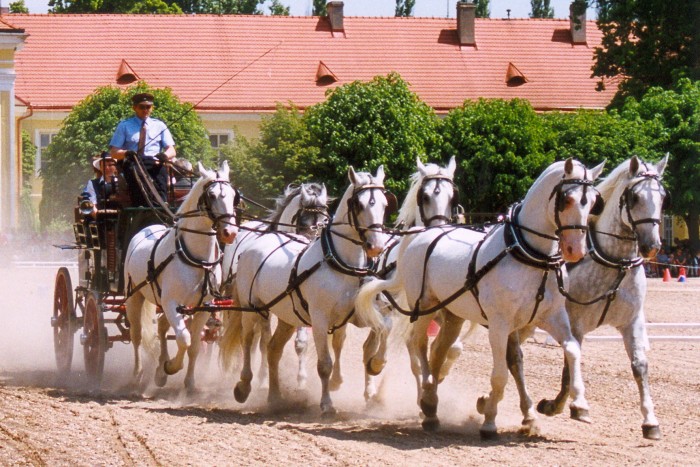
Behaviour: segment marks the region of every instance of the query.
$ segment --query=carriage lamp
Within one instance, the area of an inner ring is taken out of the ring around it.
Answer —
[[[82,192],[82,198],[79,204],[79,210],[82,216],[86,216],[90,215],[93,211],[94,205],[89,198],[89,194],[86,192]]]

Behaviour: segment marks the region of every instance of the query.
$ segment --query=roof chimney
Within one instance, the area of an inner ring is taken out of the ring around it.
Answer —
[[[474,3],[469,3],[465,1],[460,1],[456,3],[457,9],[457,32],[460,45],[476,45],[475,36],[475,28],[476,6]]]
[[[343,21],[344,13],[343,14],[344,2],[342,1],[331,1],[326,4],[327,13],[331,26],[331,31],[344,31]]]
[[[570,28],[573,44],[587,44],[586,35],[586,9],[585,4],[577,4],[576,0],[570,4]]]

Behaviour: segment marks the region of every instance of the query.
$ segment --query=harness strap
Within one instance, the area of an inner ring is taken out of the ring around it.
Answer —
[[[536,315],[539,306],[541,302],[544,298],[546,287],[546,282],[548,277],[549,271],[548,269],[545,269],[543,273],[542,280],[539,287],[535,300],[535,305],[528,324],[530,324],[534,319]]]
[[[297,274],[298,268],[302,254],[299,254],[296,259],[294,264],[291,270],[286,293],[289,293],[292,299],[293,311],[299,320],[307,326],[311,326],[311,323],[300,314],[294,303],[292,292],[296,292],[300,304],[307,316],[310,316],[308,302],[304,297],[299,286],[321,266],[322,262],[317,263],[309,269],[305,270],[301,274]]]

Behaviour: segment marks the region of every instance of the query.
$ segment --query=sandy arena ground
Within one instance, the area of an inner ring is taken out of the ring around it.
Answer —
[[[700,457],[700,342],[652,342],[649,357],[652,392],[664,439],[655,442],[642,439],[638,391],[621,341],[585,342],[583,368],[593,425],[572,421],[567,414],[539,419],[539,436],[519,436],[520,417],[515,386],[509,381],[504,401],[499,405],[499,439],[482,442],[478,432],[482,418],[475,410],[476,397],[488,391],[491,359],[485,333],[480,331],[466,344],[466,351],[440,389],[441,430],[428,434],[421,429],[413,382],[404,348],[396,346],[383,376],[384,407],[365,407],[360,345],[367,332],[350,326],[343,359],[345,383],[333,396],[338,415],[332,419],[322,419],[318,405],[320,392],[312,347],[308,360],[309,382],[305,390],[295,387],[296,355],[288,346],[282,364],[289,407],[274,413],[265,408],[266,391],[254,389],[248,402],[241,406],[232,398],[233,376],[222,376],[214,355],[203,356],[199,366],[197,395],[187,398],[182,388],[182,373],[171,378],[164,389],[149,388],[144,396],[134,396],[127,387],[132,364],[132,346],[118,342],[107,352],[103,390],[91,394],[84,386],[82,349],[76,335],[72,379],[68,387],[57,387],[50,320],[56,268],[28,269],[0,266],[0,465],[447,465],[699,465]],[[681,283],[650,279],[646,313],[649,322],[700,322],[700,278]],[[540,336],[524,344],[526,379],[534,401],[553,396],[558,388],[563,352]],[[697,329],[650,330],[650,335],[700,335]],[[594,334],[611,336],[615,331],[606,328]]]

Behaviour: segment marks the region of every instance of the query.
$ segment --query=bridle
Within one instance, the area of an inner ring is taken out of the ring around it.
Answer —
[[[587,192],[589,188],[597,193],[597,199],[591,211],[598,208],[598,215],[602,209],[602,198],[599,192],[593,185],[593,181],[585,179],[585,173],[583,179],[562,179],[553,189],[548,200],[555,199],[555,222],[557,229],[555,232],[556,237],[548,236],[528,229],[524,229],[548,239],[558,240],[559,235],[566,230],[581,230],[585,232],[589,229],[587,224],[576,224],[562,225],[559,213],[565,209],[565,205],[566,194],[571,190],[563,188],[568,185],[583,186],[583,192],[580,203],[583,207],[588,203]],[[595,212],[590,213],[595,214]]]
[[[357,215],[360,209],[359,200],[359,196],[362,192],[370,190],[370,197],[368,204],[372,207],[376,202],[375,193],[379,192],[383,194],[387,200],[388,205],[384,215],[391,213],[390,196],[394,201],[394,210],[396,205],[394,195],[387,191],[383,185],[376,185],[372,184],[363,186],[354,190],[352,196],[347,200],[348,216],[349,225],[353,227],[360,237],[361,243],[355,240],[344,236],[341,236],[357,244],[363,245],[367,242],[366,231],[383,231],[383,223],[375,223],[365,227],[361,226]]]
[[[649,181],[656,181],[660,192],[663,192],[664,198],[662,205],[662,210],[667,208],[669,203],[670,197],[668,192],[663,186],[660,180],[660,175],[648,172],[644,172],[637,175],[641,179],[625,188],[619,199],[619,206],[621,218],[622,218],[622,209],[625,208],[626,217],[633,234],[633,239],[637,241],[637,233],[636,229],[638,225],[648,223],[655,225],[659,225],[662,219],[652,217],[640,219],[634,219],[631,210],[631,206],[635,201],[630,199],[635,195],[634,191],[636,187],[642,183]]]
[[[176,220],[182,218],[195,216],[204,213],[212,222],[212,227],[210,232],[204,232],[194,231],[180,227],[180,230],[206,235],[215,235],[221,224],[236,225],[240,224],[240,217],[235,212],[232,214],[220,214],[214,211],[210,195],[210,188],[216,185],[225,185],[231,187],[234,193],[234,197],[233,206],[237,212],[240,201],[240,192],[234,188],[228,180],[219,178],[217,173],[217,178],[210,181],[205,184],[197,203],[197,210],[179,215],[177,216]],[[235,218],[234,223],[229,220],[233,217]]]
[[[302,205],[296,212],[291,219],[291,223],[295,228],[295,232],[299,234],[306,229],[314,232],[314,236],[318,237],[323,228],[328,224],[330,217],[326,205],[306,206]],[[304,225],[303,220],[310,215],[314,215],[314,223],[310,225]]]
[[[416,201],[418,205],[419,209],[420,218],[424,226],[430,226],[433,221],[438,220],[444,221],[446,223],[452,222],[452,218],[439,214],[433,216],[427,219],[423,204],[422,196],[424,193],[424,189],[428,182],[432,180],[436,181],[435,187],[433,191],[434,194],[440,194],[440,185],[443,181],[452,185],[453,191],[453,196],[451,202],[451,210],[455,209],[458,203],[458,189],[454,182],[451,178],[444,175],[437,174],[435,175],[429,175],[424,177],[419,188]]]

